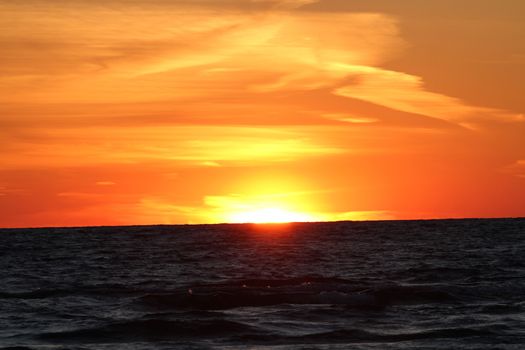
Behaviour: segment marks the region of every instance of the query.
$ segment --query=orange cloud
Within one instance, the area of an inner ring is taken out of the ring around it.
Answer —
[[[521,178],[525,178],[525,160],[517,160],[516,162],[504,168],[503,171],[506,173],[508,173]]]
[[[129,6],[119,2],[115,7],[74,3],[66,7],[39,2],[30,7],[15,3],[2,4],[3,19],[12,30],[0,34],[4,54],[2,60],[4,75],[0,82],[6,93],[1,97],[4,101],[91,102],[183,101],[213,97],[257,95],[273,91],[332,89],[334,94],[366,101],[393,109],[464,124],[477,119],[521,121],[520,115],[492,108],[472,106],[458,98],[427,90],[421,77],[379,67],[401,53],[406,45],[400,35],[398,20],[389,15],[378,13],[313,13],[290,10],[315,1],[304,0],[286,1],[260,0],[252,2],[271,5],[266,11],[252,13],[232,9],[184,3],[185,7]],[[36,12],[48,14],[37,17]]]
[[[140,215],[145,218],[147,223],[158,222],[165,223],[182,222],[196,224],[210,222],[218,223],[225,222],[264,222],[307,221],[335,221],[352,220],[356,221],[373,220],[389,220],[397,218],[391,211],[382,210],[335,212],[328,213],[320,211],[304,201],[310,195],[306,193],[301,194],[289,193],[283,193],[269,196],[261,195],[239,195],[205,196],[203,206],[185,206],[177,205],[160,198],[145,198],[140,201],[139,208]]]
[[[254,162],[267,163],[282,162],[323,155],[343,153],[344,149],[333,146],[321,144],[311,139],[310,135],[291,129],[279,129],[248,127],[189,126],[154,127],[141,127],[90,129],[57,129],[40,134],[34,134],[32,141],[18,141],[16,154],[3,154],[3,167],[8,168],[20,168],[28,165],[49,167],[78,166],[118,163],[135,163],[157,161],[175,162],[181,165],[204,166],[219,166],[222,161],[232,165],[250,164]],[[76,143],[75,147],[69,146]]]
[[[12,102],[29,98],[33,101],[76,102],[84,101],[97,102],[154,101],[239,93],[248,90],[254,93],[278,89],[308,89],[332,85],[347,75],[329,67],[334,62],[343,62],[357,65],[374,65],[397,53],[404,42],[398,37],[396,22],[388,16],[380,14],[341,14],[333,15],[282,12],[283,6],[290,9],[311,1],[264,1],[279,5],[280,10],[252,14],[244,12],[200,6],[170,7],[164,8],[123,6],[114,8],[73,4],[67,7],[41,3],[30,8],[15,4],[2,5],[5,19],[14,30],[0,35],[0,39],[9,54],[4,56],[3,68],[8,75],[0,82],[13,92],[3,99]],[[8,16],[14,12],[18,13],[15,20]],[[70,17],[70,11],[75,11],[76,17]],[[36,12],[49,14],[37,17]]]
[[[442,94],[426,91],[422,78],[409,74],[371,67],[341,65],[340,68],[347,71],[351,75],[356,77],[355,83],[336,89],[335,93],[342,96],[365,100],[394,109],[461,123],[470,120],[489,118],[494,118],[501,121],[522,121],[522,115],[514,114],[501,110],[481,107],[471,106],[459,99]]]

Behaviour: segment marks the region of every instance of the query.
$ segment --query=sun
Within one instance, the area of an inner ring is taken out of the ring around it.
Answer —
[[[268,223],[280,223],[303,222],[315,221],[314,217],[305,213],[293,212],[285,209],[268,207],[269,208],[262,208],[250,211],[235,213],[230,216],[229,221],[233,223],[255,223],[259,224]]]

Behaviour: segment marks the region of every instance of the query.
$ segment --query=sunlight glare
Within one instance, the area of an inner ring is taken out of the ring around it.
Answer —
[[[233,223],[279,223],[302,222],[308,222],[316,220],[312,216],[305,213],[292,212],[284,209],[278,208],[263,208],[258,210],[236,213],[231,216],[229,221]]]

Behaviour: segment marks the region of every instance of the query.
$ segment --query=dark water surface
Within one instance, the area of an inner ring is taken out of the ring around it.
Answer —
[[[35,349],[425,349],[525,349],[525,219],[383,222],[309,223],[277,226],[251,225],[171,226],[0,230],[0,348]]]

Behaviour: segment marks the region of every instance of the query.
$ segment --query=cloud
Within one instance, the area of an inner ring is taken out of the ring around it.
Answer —
[[[251,0],[252,3],[258,3],[269,4],[273,6],[274,8],[283,9],[290,10],[288,9],[293,9],[309,4],[315,3],[319,1],[320,0]]]
[[[12,30],[0,32],[1,66],[0,86],[4,92],[0,97],[7,112],[0,117],[6,124],[15,123],[19,129],[3,128],[2,146],[9,151],[2,155],[4,166],[53,166],[166,161],[186,165],[212,167],[258,162],[273,163],[348,152],[360,148],[357,139],[330,142],[337,133],[347,134],[346,125],[367,125],[376,128],[385,120],[408,120],[403,126],[421,125],[414,121],[425,116],[467,126],[484,119],[515,121],[524,117],[493,108],[472,106],[461,99],[427,90],[422,77],[382,68],[388,61],[402,54],[407,45],[401,34],[398,18],[382,13],[344,13],[299,11],[293,10],[312,1],[255,1],[255,9],[236,8],[231,1],[191,1],[137,1],[113,1],[110,6],[101,1],[91,3],[72,1],[67,5],[44,1],[0,3],[0,18]],[[357,100],[401,112],[396,115],[367,106],[352,111],[349,106]],[[311,130],[287,128],[285,123],[311,125],[315,123],[335,126]],[[104,129],[85,128],[104,118],[107,122]],[[227,125],[261,125],[266,123],[280,126],[244,128]],[[315,110],[308,110],[312,101],[319,101]],[[159,119],[164,125],[152,126]]]
[[[353,124],[365,124],[374,123],[379,121],[380,120],[376,118],[356,116],[342,113],[328,113],[321,115],[325,118],[342,122]]]
[[[299,193],[289,192],[291,193],[276,193],[272,195],[210,195],[204,197],[202,205],[187,206],[174,204],[162,198],[145,198],[140,201],[140,211],[144,217],[148,217],[151,222],[158,222],[167,223],[179,221],[190,223],[254,222],[275,221],[342,221],[351,220],[355,221],[372,220],[389,220],[397,218],[393,212],[385,210],[354,211],[342,212],[319,212],[314,208],[305,206],[304,200],[310,195],[315,194],[307,192]]]
[[[132,212],[138,216],[130,222],[153,223],[171,224],[174,223],[209,223],[209,219],[202,211],[190,206],[176,205],[163,199],[154,197],[147,197],[140,200],[138,204],[133,208]]]
[[[104,197],[104,195],[102,194],[97,193],[79,192],[61,192],[56,194],[57,197],[70,198],[76,200],[91,200],[100,199]]]
[[[245,10],[229,6],[232,2],[216,2],[217,6],[208,1],[144,2],[135,0],[132,7],[125,2],[114,2],[113,7],[97,2],[92,5],[78,2],[60,6],[45,2],[33,2],[31,7],[12,2],[3,4],[3,19],[12,30],[0,34],[0,46],[3,50],[0,83],[6,92],[0,99],[12,102],[23,101],[124,103],[144,101],[179,101],[234,98],[249,100],[273,92],[329,89],[336,95],[365,101],[396,110],[440,119],[465,125],[475,119],[519,120],[519,116],[497,109],[473,106],[458,98],[427,90],[421,76],[379,68],[391,59],[401,54],[407,45],[401,36],[397,17],[380,13],[348,13],[291,11],[296,8],[316,1],[304,0],[251,0],[252,4],[265,5],[267,9]],[[361,121],[349,118],[345,122],[354,123]]]
[[[17,168],[29,166],[43,167],[80,166],[99,164],[117,164],[151,162],[166,162],[183,166],[201,166],[206,167],[222,165],[238,166],[254,164],[269,164],[325,155],[345,153],[345,149],[314,141],[308,133],[286,128],[275,129],[260,127],[178,126],[154,126],[150,127],[63,129],[48,130],[43,134],[33,134],[32,140],[18,141],[17,152],[3,155],[3,167],[8,168]],[[109,185],[109,182],[98,182],[102,184]]]
[[[396,21],[387,15],[362,13],[350,14],[324,14],[281,11],[249,12],[199,5],[181,7],[171,6],[127,6],[117,3],[113,7],[97,5],[89,6],[73,2],[68,6],[56,6],[46,3],[29,7],[13,3],[4,5],[4,18],[13,31],[0,33],[0,46],[5,53],[1,58],[4,77],[0,82],[14,92],[3,99],[11,102],[22,101],[71,102],[114,102],[173,100],[221,95],[231,95],[288,89],[311,89],[336,83],[347,75],[329,67],[333,61],[355,64],[374,65],[398,53],[403,41],[399,38]],[[264,1],[279,7],[296,7],[311,1]],[[17,13],[16,20],[8,17],[10,13]]]
[[[29,191],[27,189],[19,188],[12,188],[5,186],[0,186],[0,196],[4,196],[23,195],[29,195]]]
[[[516,177],[525,178],[525,160],[517,160],[516,162],[508,166],[503,168],[503,172],[516,176]]]
[[[115,182],[109,181],[97,181],[96,184],[98,186],[112,186],[116,184]]]
[[[364,100],[396,110],[428,116],[459,123],[478,118],[494,118],[501,121],[517,121],[521,119],[520,115],[496,109],[472,106],[457,98],[425,90],[423,79],[420,77],[404,73],[366,66],[339,65],[340,69],[345,71],[354,78],[352,84],[335,89],[337,95]]]
[[[396,215],[392,211],[384,210],[371,210],[369,211],[353,211],[337,213],[324,214],[320,215],[323,220],[334,221],[358,221],[381,220],[396,220]]]
[[[208,167],[221,167],[221,164],[219,162],[211,161],[203,161],[197,164],[203,166]]]

